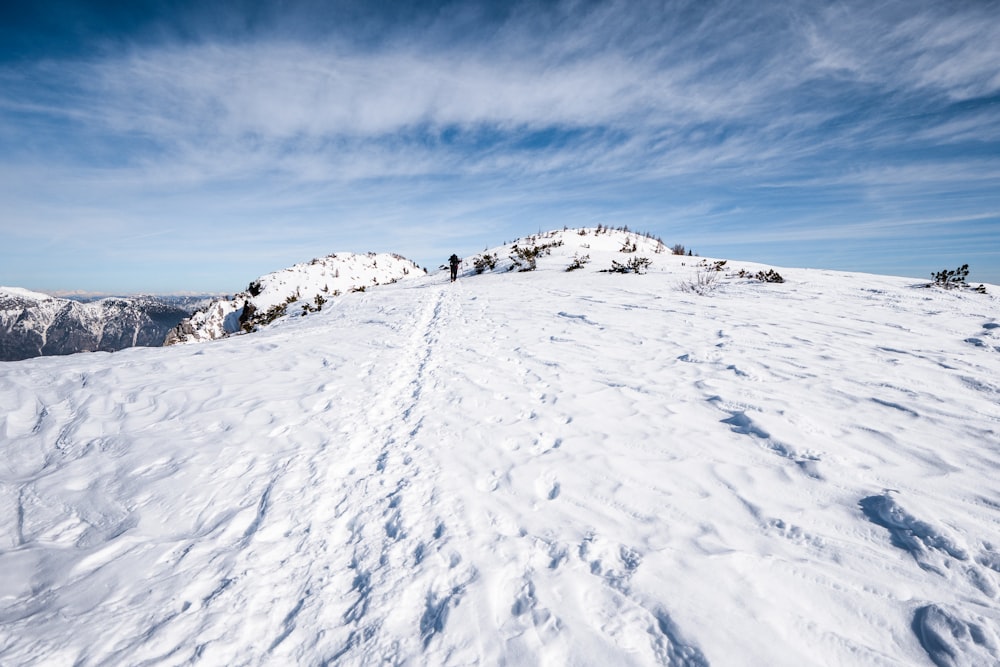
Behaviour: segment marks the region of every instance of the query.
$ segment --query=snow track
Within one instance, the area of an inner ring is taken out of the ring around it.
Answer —
[[[464,277],[452,285],[437,275],[349,295],[307,318],[283,321],[254,335],[198,345],[30,360],[0,367],[0,439],[0,664],[7,665],[334,665],[803,665],[987,664],[1000,659],[1000,499],[993,479],[1000,466],[996,300],[911,288],[901,280],[797,272],[782,286],[732,281],[710,298],[676,290],[684,265],[642,277],[550,270],[537,272]]]
[[[368,663],[399,663],[408,655],[419,654],[444,627],[451,607],[458,604],[466,584],[475,577],[475,573],[459,567],[460,558],[454,555],[443,564],[439,555],[447,526],[434,512],[438,493],[435,485],[440,473],[433,455],[420,443],[420,403],[423,392],[435,392],[439,386],[427,371],[435,356],[439,329],[443,326],[441,310],[446,297],[444,289],[433,289],[418,294],[424,303],[388,381],[380,394],[359,423],[350,449],[376,455],[367,463],[338,505],[351,509],[348,523],[350,556],[347,566],[354,574],[349,596],[354,598],[343,614],[340,645],[330,658],[338,662],[353,659]],[[386,632],[400,638],[391,644],[382,641]],[[394,599],[392,605],[381,602],[388,598]]]

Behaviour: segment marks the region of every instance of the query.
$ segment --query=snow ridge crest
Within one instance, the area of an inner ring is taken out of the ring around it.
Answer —
[[[217,299],[182,322],[167,334],[164,345],[207,341],[255,331],[286,315],[303,315],[321,310],[327,302],[348,293],[365,291],[369,287],[388,284],[426,274],[423,268],[398,254],[369,252],[364,254],[336,253],[264,275],[250,282],[247,288],[229,298]]]

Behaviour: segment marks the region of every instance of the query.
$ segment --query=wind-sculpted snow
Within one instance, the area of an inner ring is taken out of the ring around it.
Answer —
[[[943,530],[918,519],[906,511],[888,493],[862,499],[859,504],[866,516],[875,523],[889,530],[893,544],[910,552],[917,560],[929,549],[936,549],[958,560],[968,560],[968,552]]]
[[[600,273],[623,248],[623,238],[570,232],[532,272],[463,273],[454,285],[441,273],[342,296],[307,318],[284,318],[251,335],[196,345],[16,362],[0,366],[0,664],[7,665],[840,665],[982,665],[1000,662],[998,594],[1000,583],[1000,436],[1000,356],[994,348],[999,305],[993,296],[922,289],[903,279],[780,268],[785,284],[767,284],[726,274],[708,297],[677,289],[698,271],[698,259],[654,253],[648,275]],[[592,257],[584,269],[565,273],[574,252]]]
[[[870,521],[888,530],[892,544],[910,553],[920,567],[949,581],[954,589],[966,592],[966,600],[974,600],[980,603],[955,608],[949,605],[927,604],[915,609],[911,628],[930,659],[940,667],[974,666],[996,663],[1000,652],[1000,641],[997,634],[996,615],[981,616],[977,607],[984,603],[994,609],[998,593],[994,572],[999,571],[992,543],[984,541],[978,562],[971,562],[968,550],[944,528],[918,518],[902,507],[889,492],[861,499],[860,508]]]
[[[980,617],[965,620],[960,613],[935,605],[929,605],[918,608],[914,616],[913,629],[933,663],[939,667],[975,667],[981,665],[996,664],[997,656],[1000,651],[1000,640],[991,624]]]

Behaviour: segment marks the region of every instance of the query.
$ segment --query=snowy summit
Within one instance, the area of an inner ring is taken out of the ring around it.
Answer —
[[[33,359],[0,365],[0,503],[0,662],[4,665],[377,665],[988,665],[1000,662],[1000,312],[997,287],[946,290],[902,278],[780,267],[676,255],[656,239],[623,231],[586,229],[542,234],[465,258],[455,284],[444,271],[344,294],[304,317],[283,316],[254,332],[205,344]]]

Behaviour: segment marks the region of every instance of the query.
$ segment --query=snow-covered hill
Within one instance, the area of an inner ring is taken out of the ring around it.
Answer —
[[[329,300],[350,292],[362,291],[371,286],[395,283],[402,279],[424,275],[425,271],[411,261],[395,254],[385,253],[339,253],[316,259],[265,275],[251,282],[248,289],[228,299],[215,300],[179,324],[165,337],[164,345],[219,339],[237,333],[254,331],[288,314],[300,314],[320,311]]]
[[[33,360],[0,365],[0,537],[0,663],[7,665],[261,664],[342,665],[988,665],[1000,662],[1000,306],[996,294],[921,288],[911,279],[776,267],[785,283],[761,282],[757,265],[671,256],[650,239],[568,230],[517,242],[538,249],[534,272],[504,271],[512,248],[492,249],[498,266],[475,276],[471,256],[456,284],[440,272],[334,300],[320,312],[212,344]],[[644,275],[600,272],[638,257],[651,260]],[[574,257],[591,256],[580,270],[566,272]]]
[[[20,360],[43,355],[62,355],[87,351],[114,351],[134,346],[160,346],[167,332],[192,311],[184,302],[155,296],[105,298],[85,303],[51,296],[18,288],[0,287],[0,361]]]

